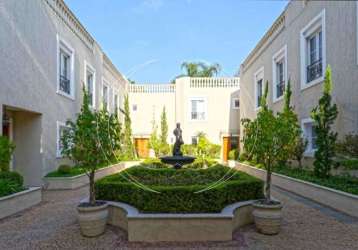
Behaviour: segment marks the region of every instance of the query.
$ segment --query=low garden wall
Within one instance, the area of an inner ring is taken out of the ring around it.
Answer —
[[[89,177],[85,174],[75,176],[67,177],[43,177],[44,185],[44,189],[51,190],[60,190],[75,189],[87,185],[89,182]],[[138,164],[138,161],[134,161],[132,162],[123,162],[99,169],[96,171],[95,180],[97,180],[109,175],[117,173],[127,168]]]
[[[278,174],[274,173],[272,175],[272,184],[279,187],[283,189],[297,194],[310,199],[339,211],[343,212],[347,214],[358,218],[358,196],[319,185]],[[235,168],[239,170],[247,173],[260,179],[265,180],[266,175],[266,171],[261,169],[260,169],[238,162],[235,163]]]
[[[11,215],[31,207],[41,202],[42,198],[41,189],[40,187],[31,187],[23,191],[19,192],[6,196],[0,198],[0,219]]]
[[[252,201],[239,202],[226,207],[219,213],[195,213],[191,214],[161,213],[141,213],[135,208],[127,204],[119,202],[113,202],[109,202],[109,213],[108,224],[119,227],[128,232],[128,241],[147,242],[172,241],[179,242],[206,241],[225,241],[232,240],[233,231],[239,227],[248,224],[253,223],[252,210]]]

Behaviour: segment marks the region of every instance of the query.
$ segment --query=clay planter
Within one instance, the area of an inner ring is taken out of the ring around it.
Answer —
[[[79,217],[78,216],[81,231],[82,235],[88,237],[93,237],[98,236],[104,233],[106,224],[107,223],[108,213],[108,204],[104,202],[96,202],[99,204],[95,206],[88,206],[88,203],[84,203],[80,204],[77,208]]]
[[[254,219],[256,227],[259,233],[270,235],[278,234],[280,230],[281,222],[281,216],[282,204],[279,202],[273,202],[273,204],[264,204],[262,200],[255,202],[252,204],[254,209],[253,212]]]

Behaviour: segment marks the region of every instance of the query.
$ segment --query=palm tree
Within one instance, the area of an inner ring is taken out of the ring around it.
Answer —
[[[221,71],[221,67],[219,64],[215,63],[210,65],[202,62],[183,62],[181,65],[181,69],[185,71],[185,73],[180,75],[175,78],[177,78],[185,76],[192,77],[211,77],[215,76]]]

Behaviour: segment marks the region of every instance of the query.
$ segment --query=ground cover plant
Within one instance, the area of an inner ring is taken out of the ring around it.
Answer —
[[[133,206],[144,212],[150,212],[192,213],[196,212],[199,213],[219,212],[227,205],[240,201],[259,199],[263,197],[263,181],[244,173],[221,165],[217,165],[207,169],[182,169],[162,168],[156,169],[137,166],[126,170],[121,173],[106,177],[96,182],[96,195],[99,199],[124,202]],[[211,189],[204,191],[206,188],[215,183],[219,185],[213,185]],[[216,182],[221,179],[227,180],[219,184]],[[147,190],[139,187],[143,185],[147,188]]]
[[[20,174],[16,172],[4,171],[0,171],[0,197],[6,196],[11,194],[25,190],[23,186],[23,178]]]

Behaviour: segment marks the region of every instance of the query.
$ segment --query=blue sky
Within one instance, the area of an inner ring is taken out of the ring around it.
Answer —
[[[64,0],[90,33],[96,39],[118,69],[128,77],[139,83],[165,83],[170,81],[177,75],[182,73],[180,66],[183,61],[202,61],[210,63],[219,63],[223,69],[220,75],[225,76],[233,76],[241,63],[286,6],[287,1],[200,0]]]

